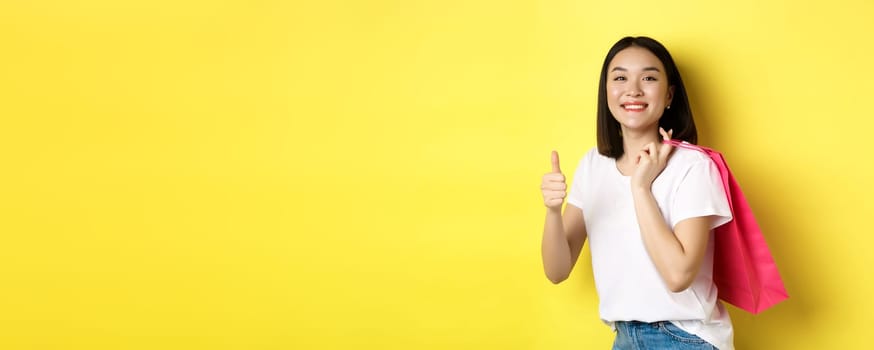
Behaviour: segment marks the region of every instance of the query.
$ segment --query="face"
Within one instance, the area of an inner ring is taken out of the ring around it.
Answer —
[[[631,46],[617,53],[608,66],[606,85],[607,99],[609,110],[625,131],[632,130],[648,131],[658,128],[658,121],[666,108],[672,102],[673,87],[669,86],[664,66],[658,58],[645,48]]]

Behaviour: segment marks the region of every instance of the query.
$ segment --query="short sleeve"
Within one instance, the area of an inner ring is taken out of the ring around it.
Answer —
[[[693,164],[678,185],[671,204],[671,228],[675,227],[680,222],[686,219],[704,216],[715,216],[709,229],[713,229],[726,223],[732,219],[731,211],[718,169],[710,159],[706,159]]]
[[[589,173],[587,168],[585,169],[587,164],[589,164],[588,160],[592,157],[592,151],[589,151],[579,162],[574,175],[567,201],[568,203],[578,208],[583,208],[583,198],[584,192],[583,188],[584,180],[584,175]]]

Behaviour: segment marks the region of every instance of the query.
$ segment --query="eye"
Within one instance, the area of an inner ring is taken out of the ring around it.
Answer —
[[[655,77],[651,76],[646,76],[648,77],[644,77],[644,81],[656,81],[659,80]]]
[[[617,76],[612,80],[617,81],[624,81],[627,79],[623,76]]]

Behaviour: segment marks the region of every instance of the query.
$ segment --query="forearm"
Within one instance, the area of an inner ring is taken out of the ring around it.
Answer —
[[[632,192],[635,205],[635,209],[644,245],[656,268],[669,288],[676,292],[687,288],[697,272],[692,254],[688,254],[685,248],[664,219],[653,194],[649,188],[633,188]]]
[[[549,208],[547,212],[544,227],[542,241],[542,255],[544,270],[549,280],[554,283],[558,283],[566,279],[570,273],[572,262],[570,245],[567,237],[565,233],[560,209],[553,209]]]

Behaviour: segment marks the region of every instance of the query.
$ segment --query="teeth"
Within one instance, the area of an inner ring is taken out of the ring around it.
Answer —
[[[625,105],[625,108],[628,109],[644,109],[645,107],[645,105]]]

